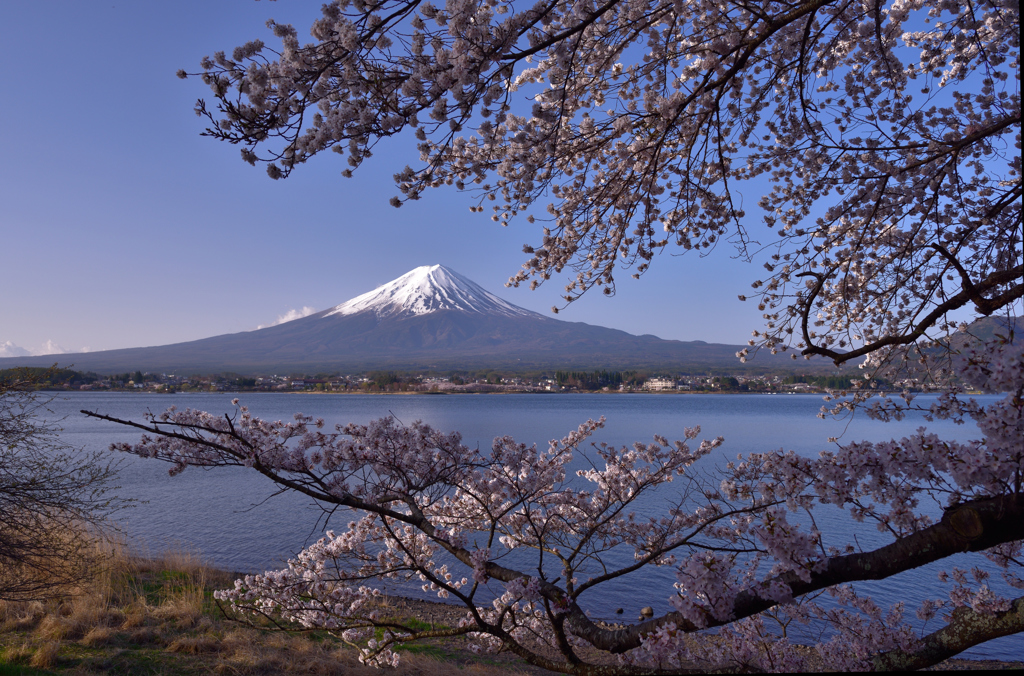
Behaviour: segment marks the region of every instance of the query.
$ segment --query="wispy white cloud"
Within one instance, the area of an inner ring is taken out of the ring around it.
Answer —
[[[19,357],[30,356],[31,352],[17,345],[10,341],[0,342],[0,358],[5,357]]]
[[[34,351],[35,355],[63,354],[68,352],[67,350],[52,340],[48,340],[42,345],[41,349]]]
[[[8,340],[0,342],[0,358],[9,357],[20,357],[64,354],[71,352],[52,340],[46,340],[39,348],[33,349],[28,349],[20,346]],[[79,352],[90,352],[89,346],[76,351]]]
[[[257,326],[257,330],[281,324],[308,316],[318,311],[314,307],[304,306],[300,309],[291,309],[285,313],[279,316],[275,322],[269,324]]]

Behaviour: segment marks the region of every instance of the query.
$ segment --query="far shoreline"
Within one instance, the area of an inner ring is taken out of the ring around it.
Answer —
[[[582,391],[578,390],[560,391],[539,390],[535,391],[512,390],[506,391],[392,391],[378,392],[367,391],[265,390],[183,390],[165,391],[122,389],[106,389],[84,390],[53,388],[41,388],[35,391],[50,393],[82,394],[115,393],[119,394],[156,395],[218,394],[231,395],[283,395],[358,395],[381,396],[411,395],[420,396],[457,395],[548,395],[556,396],[573,395],[652,395],[661,396],[692,395],[710,395],[714,396],[735,395],[786,396],[829,395],[829,391],[785,392],[702,391],[683,390],[659,391]],[[930,394],[934,392],[915,390],[885,390],[877,389],[870,393],[881,395],[898,395],[904,392],[915,395]],[[981,392],[967,391],[968,396],[980,396]]]

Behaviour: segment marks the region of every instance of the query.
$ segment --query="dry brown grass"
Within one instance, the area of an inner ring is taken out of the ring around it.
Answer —
[[[56,664],[57,658],[60,646],[59,641],[48,641],[43,643],[36,648],[29,662],[29,666],[41,669],[52,669]]]
[[[385,674],[427,676],[452,676],[453,671],[470,676],[514,676],[523,672],[502,666],[476,664],[465,668],[457,663],[415,654],[403,654],[398,669],[384,671],[360,664],[353,651],[330,642],[317,642],[300,635],[261,632],[250,628],[238,628],[225,635],[221,643],[220,659],[215,670],[221,674],[240,674],[248,676],[269,676],[273,674],[309,674],[313,676],[381,676]]]
[[[4,658],[6,662],[13,664],[27,664],[36,651],[32,644],[28,643],[21,643],[8,646],[4,652]]]
[[[0,634],[29,629],[36,626],[46,614],[45,608],[41,602],[19,603],[0,601]]]
[[[220,652],[222,649],[222,643],[215,635],[207,634],[194,636],[187,635],[179,637],[173,640],[167,647],[167,651],[175,653],[198,654]]]
[[[211,591],[232,585],[232,576],[209,568],[197,554],[181,547],[156,557],[133,554],[128,547],[105,544],[104,565],[90,582],[55,592],[47,602],[0,602],[0,648],[4,662],[85,675],[117,671],[123,673],[205,674],[212,673],[243,675],[309,674],[315,676],[381,676],[382,671],[361,665],[353,651],[326,634],[288,634],[246,626],[225,619],[212,601]],[[454,661],[437,659],[440,649],[431,654],[403,653],[400,667],[391,675],[452,676],[453,669],[471,676],[509,676],[523,672],[500,665],[468,664],[464,654]],[[384,611],[396,610],[385,602]]]
[[[150,644],[162,644],[166,642],[163,634],[154,627],[144,626],[136,629],[127,634],[128,640],[133,644],[139,644],[143,645]]]
[[[116,631],[110,627],[104,626],[98,626],[93,628],[81,639],[80,644],[86,647],[95,647],[105,645],[111,642],[116,635]]]
[[[161,645],[169,643],[168,634],[183,631],[203,623],[208,582],[212,577],[199,557],[189,552],[170,551],[166,557],[144,559],[131,554],[126,547],[104,543],[103,564],[89,582],[54,590],[46,602],[0,602],[0,647],[4,648],[4,661],[51,669],[58,665],[62,647],[75,643],[83,648],[94,649],[135,640],[146,645]],[[208,627],[212,624],[208,617],[204,619]]]

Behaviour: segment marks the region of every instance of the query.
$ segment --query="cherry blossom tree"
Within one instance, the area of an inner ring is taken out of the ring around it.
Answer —
[[[963,306],[990,316],[1022,298],[1019,49],[1019,3],[1002,0],[956,3],[939,0],[812,0],[793,2],[597,0],[518,3],[495,0],[449,1],[442,7],[417,0],[328,2],[304,45],[293,26],[270,24],[282,45],[274,50],[258,40],[202,61],[202,77],[217,96],[214,110],[199,100],[196,112],[210,119],[207,134],[240,146],[247,163],[266,162],[270,177],[284,177],[311,157],[326,150],[341,153],[355,169],[381,139],[409,129],[416,137],[423,165],[398,172],[396,206],[434,186],[453,185],[476,194],[475,212],[493,201],[492,218],[503,223],[520,213],[546,222],[541,239],[524,249],[530,258],[510,283],[539,282],[572,271],[564,296],[567,302],[596,286],[613,293],[617,267],[643,274],[657,251],[671,245],[703,252],[727,238],[746,256],[764,253],[767,278],[754,281],[752,295],[766,319],[751,346],[825,356],[839,363],[868,355],[878,363],[901,361],[904,348],[931,332],[933,339],[955,327],[946,314]],[[743,205],[756,200],[764,226],[754,227]]]
[[[1024,596],[1008,599],[991,590],[984,567],[942,573],[941,596],[928,599],[915,612],[924,621],[943,613],[942,627],[921,636],[906,622],[902,602],[887,609],[856,593],[851,582],[881,579],[965,552],[980,552],[994,562],[1011,588],[1024,589],[1020,573],[1024,520],[1024,356],[1019,342],[998,341],[970,354],[961,372],[973,387],[1010,394],[986,407],[949,393],[931,407],[932,415],[972,417],[982,436],[967,443],[943,441],[923,428],[910,437],[883,443],[850,443],[812,459],[782,450],[748,454],[714,473],[698,470],[722,439],[697,441],[700,428],[688,429],[682,442],[660,438],[622,448],[583,444],[604,422],[591,420],[544,450],[499,436],[488,452],[464,446],[458,433],[445,434],[419,422],[406,427],[389,418],[325,431],[324,421],[297,414],[293,422],[264,422],[239,405],[233,416],[172,408],[142,423],[85,413],[147,431],[138,444],[115,444],[115,449],[170,462],[172,475],[190,467],[244,466],[260,473],[280,487],[302,492],[328,509],[349,508],[353,516],[342,532],[331,532],[279,570],[245,577],[217,597],[239,613],[287,626],[327,629],[359,649],[365,661],[383,666],[397,663],[396,645],[426,638],[466,636],[478,650],[506,649],[543,668],[574,674],[627,674],[747,668],[777,670],[909,669],[931,665],[989,639],[1024,631]],[[638,574],[652,565],[675,569],[675,589],[665,589],[674,610],[631,625],[615,627],[591,619],[581,594]],[[378,601],[381,582],[410,579],[467,610],[459,626],[427,629],[392,616]],[[817,529],[816,509],[845,509],[853,521],[874,523],[892,542],[864,550]],[[812,649],[780,636],[777,626],[811,626],[825,638]],[[653,494],[664,508],[653,514],[641,506]],[[586,469],[568,470],[579,455],[587,459]]]
[[[396,207],[436,186],[454,185],[502,224],[519,215],[544,227],[512,285],[567,275],[566,302],[595,287],[612,294],[620,269],[640,276],[669,244],[703,253],[724,241],[767,269],[751,295],[766,319],[741,359],[761,348],[932,375],[943,394],[927,407],[910,396],[865,407],[876,418],[902,417],[908,409],[978,426],[973,442],[944,441],[926,429],[886,443],[845,442],[811,459],[783,449],[749,454],[716,469],[707,467],[721,439],[663,439],[622,448],[586,444],[603,421],[589,421],[543,450],[500,436],[489,450],[467,448],[458,435],[387,419],[333,429],[299,413],[293,422],[261,421],[241,405],[228,417],[175,408],[137,422],[90,414],[145,430],[141,441],[117,449],[172,463],[172,474],[193,466],[243,465],[332,509],[349,508],[352,522],[299,554],[284,570],[246,577],[219,598],[241,615],[334,632],[374,664],[395,664],[399,644],[437,636],[465,636],[480,650],[508,649],[535,665],[572,674],[629,674],[727,669],[907,669],[928,666],[985,641],[1024,630],[1024,597],[1006,598],[989,586],[990,566],[947,570],[920,608],[880,607],[852,583],[882,579],[969,551],[992,560],[1011,589],[1019,589],[1024,520],[1024,349],[1014,330],[1023,297],[1018,3],[923,0],[777,2],[610,0],[513,2],[450,0],[442,7],[416,0],[344,1],[326,3],[306,45],[293,27],[270,23],[280,48],[256,41],[203,60],[201,77],[215,91],[216,106],[197,103],[211,136],[239,145],[247,163],[265,162],[271,178],[284,178],[313,156],[331,149],[357,168],[381,139],[409,131],[417,140],[422,165],[396,173]],[[654,565],[673,569],[672,611],[619,627],[596,621],[587,612],[585,592],[614,584]],[[413,579],[467,611],[459,626],[426,630],[387,614],[377,601],[380,581]],[[831,510],[876,527],[886,543],[866,548],[819,529],[819,515]],[[1003,318],[987,340],[956,341],[957,311]],[[798,625],[820,639],[802,646],[784,630]],[[761,224],[755,226],[742,206],[756,194]],[[966,388],[1005,395],[982,403],[964,395]],[[862,394],[836,407],[864,404]],[[907,612],[926,624],[912,629]]]

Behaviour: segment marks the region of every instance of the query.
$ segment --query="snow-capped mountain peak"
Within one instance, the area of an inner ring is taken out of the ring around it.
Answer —
[[[489,314],[513,317],[541,317],[541,315],[513,305],[488,292],[472,281],[441,265],[418,267],[402,276],[367,293],[356,297],[327,311],[323,316],[348,315],[371,311],[381,318],[385,317],[421,315],[444,310],[452,310],[476,314]]]

